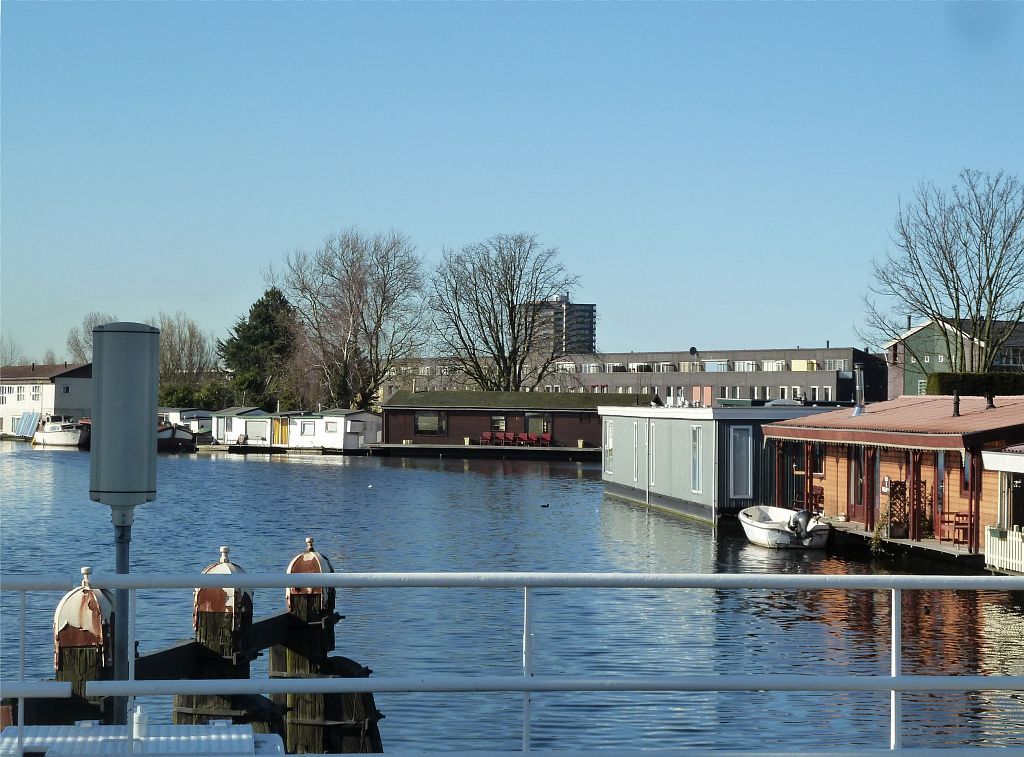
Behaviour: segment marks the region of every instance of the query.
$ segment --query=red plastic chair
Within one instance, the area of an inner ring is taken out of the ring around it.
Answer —
[[[493,433],[488,431],[489,432],[482,432],[479,441],[480,445],[492,445],[494,442]]]
[[[552,435],[549,433],[542,433],[539,438],[539,446],[551,446],[552,439]]]
[[[529,446],[535,446],[539,444],[539,439],[537,433],[532,433],[528,433],[528,442],[527,442]]]

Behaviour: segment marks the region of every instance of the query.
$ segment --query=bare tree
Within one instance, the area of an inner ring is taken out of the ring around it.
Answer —
[[[54,365],[58,362],[56,354],[53,349],[47,349],[44,354],[42,360],[43,364],[50,365]]]
[[[457,251],[445,250],[432,279],[430,300],[440,351],[483,391],[518,391],[534,387],[553,371],[553,365],[561,353],[560,341],[552,331],[551,310],[544,304],[569,293],[578,285],[578,277],[569,275],[559,260],[557,248],[541,246],[534,234],[500,234]]]
[[[396,231],[367,235],[353,228],[331,236],[314,252],[298,251],[286,255],[283,273],[268,273],[268,279],[281,288],[295,308],[309,355],[322,376],[331,404],[364,408],[373,403],[395,361],[412,353],[424,343],[422,284],[422,262],[409,238]]]
[[[955,371],[984,372],[990,370],[1000,349],[1024,317],[1024,187],[1019,178],[1000,172],[994,176],[966,168],[959,174],[959,183],[947,192],[930,183],[920,183],[910,204],[898,211],[893,238],[895,250],[872,264],[873,283],[870,290],[883,301],[865,298],[865,326],[857,332],[869,342],[900,341],[908,319],[924,318],[952,328],[940,328],[948,361]]]
[[[19,365],[23,364],[27,362],[25,357],[18,344],[10,334],[3,334],[0,338],[0,365],[6,366]]]
[[[117,321],[117,316],[93,310],[83,317],[81,326],[70,330],[67,337],[66,345],[71,361],[79,363],[87,363],[92,361],[93,330],[96,326]]]
[[[157,318],[151,320],[151,324],[160,329],[160,356],[159,379],[161,387],[176,386],[195,390],[204,383],[217,366],[216,341],[212,333],[204,333],[197,323],[180,311],[172,316],[161,312]]]

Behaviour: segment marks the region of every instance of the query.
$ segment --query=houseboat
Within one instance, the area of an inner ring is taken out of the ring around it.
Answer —
[[[992,469],[982,463],[985,456],[1024,442],[1024,396],[981,397],[905,396],[890,400],[766,425],[763,430],[774,456],[775,506],[811,507],[844,524],[844,530],[868,538],[884,538],[945,554],[984,555],[991,525],[1001,532],[1014,525],[1013,498],[1006,495],[1006,470]]]

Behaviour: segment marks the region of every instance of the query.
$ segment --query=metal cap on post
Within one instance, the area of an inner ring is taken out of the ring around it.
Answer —
[[[111,506],[114,526],[132,526],[134,506],[155,500],[156,494],[157,387],[159,366],[159,328],[139,323],[110,323],[93,329],[93,371],[90,499]]]
[[[110,506],[115,535],[116,572],[121,575],[130,573],[130,542],[135,506],[156,499],[156,460],[157,400],[159,365],[159,329],[146,324],[118,322],[97,326],[93,331],[93,375],[90,468],[90,499]],[[117,680],[128,679],[129,647],[129,592],[119,588],[116,593],[114,675]],[[127,724],[127,699],[116,698],[113,709],[114,724]]]

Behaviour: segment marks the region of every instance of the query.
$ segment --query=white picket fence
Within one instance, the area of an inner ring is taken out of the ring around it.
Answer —
[[[997,570],[1024,574],[1024,535],[1016,525],[1013,530],[998,529],[988,525],[986,534],[985,551],[985,560],[987,565]]]

